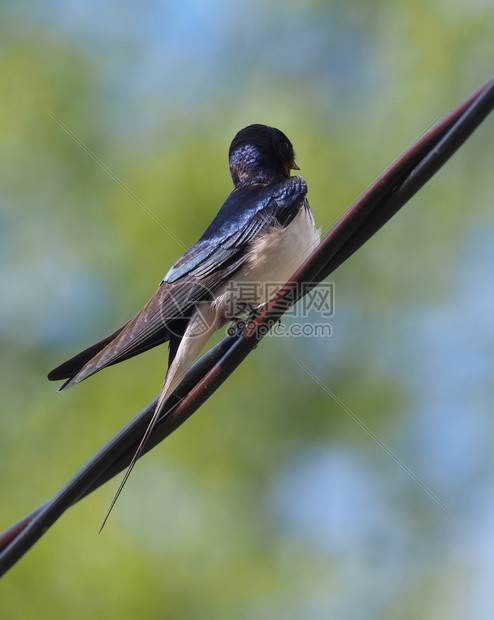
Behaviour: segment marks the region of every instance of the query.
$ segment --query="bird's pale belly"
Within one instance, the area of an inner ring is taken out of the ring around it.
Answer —
[[[216,297],[213,305],[226,320],[244,313],[247,306],[256,307],[270,300],[302,264],[320,242],[320,233],[316,228],[312,214],[309,208],[302,208],[300,212],[286,228],[280,227],[273,227],[254,241],[248,251],[248,259],[246,265],[230,280],[223,286]]]

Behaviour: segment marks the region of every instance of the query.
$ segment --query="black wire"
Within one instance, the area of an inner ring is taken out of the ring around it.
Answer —
[[[494,108],[494,77],[485,85],[482,93],[471,97],[472,103],[465,103],[438,124],[391,166],[347,212],[336,225],[312,256],[299,270],[292,280],[292,286],[287,286],[255,323],[270,326],[299,298],[333,271],[358,249],[402,207],[443,165]],[[103,484],[126,467],[152,415],[156,402],[155,398],[86,464],[51,500],[16,524],[0,537],[5,549],[0,555],[0,576],[10,569],[69,507]],[[226,379],[257,344],[264,334],[258,331],[245,334],[237,340],[227,337],[195,364],[178,390],[170,398],[166,408],[166,414],[157,425],[150,441],[146,448],[146,452],[166,437],[189,417]],[[463,107],[461,117],[457,111]]]

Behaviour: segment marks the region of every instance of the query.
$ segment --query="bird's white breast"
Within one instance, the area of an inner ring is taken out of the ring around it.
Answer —
[[[256,237],[249,248],[247,261],[244,267],[228,282],[222,288],[215,299],[214,304],[222,313],[235,315],[234,307],[238,304],[247,304],[255,307],[268,301],[272,298],[317,246],[320,241],[320,233],[316,228],[310,208],[302,207],[300,211],[290,224],[286,227],[277,226],[270,229]]]

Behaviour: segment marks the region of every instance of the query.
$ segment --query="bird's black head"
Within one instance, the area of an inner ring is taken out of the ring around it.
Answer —
[[[292,169],[299,170],[295,162],[293,146],[285,134],[278,129],[260,124],[253,124],[239,131],[232,142],[229,151],[230,172],[235,186],[240,184],[265,183],[272,181],[278,178],[289,177]]]

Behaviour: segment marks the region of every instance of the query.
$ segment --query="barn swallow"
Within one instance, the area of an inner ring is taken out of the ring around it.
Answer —
[[[255,309],[270,300],[321,241],[307,199],[307,184],[301,176],[291,176],[291,170],[298,170],[292,144],[285,134],[278,129],[256,123],[239,131],[232,141],[229,151],[229,166],[234,188],[201,238],[171,267],[154,295],[138,314],[113,333],[79,353],[49,373],[49,380],[67,379],[58,392],[71,387],[106,367],[130,358],[162,343],[169,341],[169,359],[168,368],[152,420],[142,441],[139,453],[160,414],[166,399],[179,384],[207,341],[214,332],[249,309]]]

